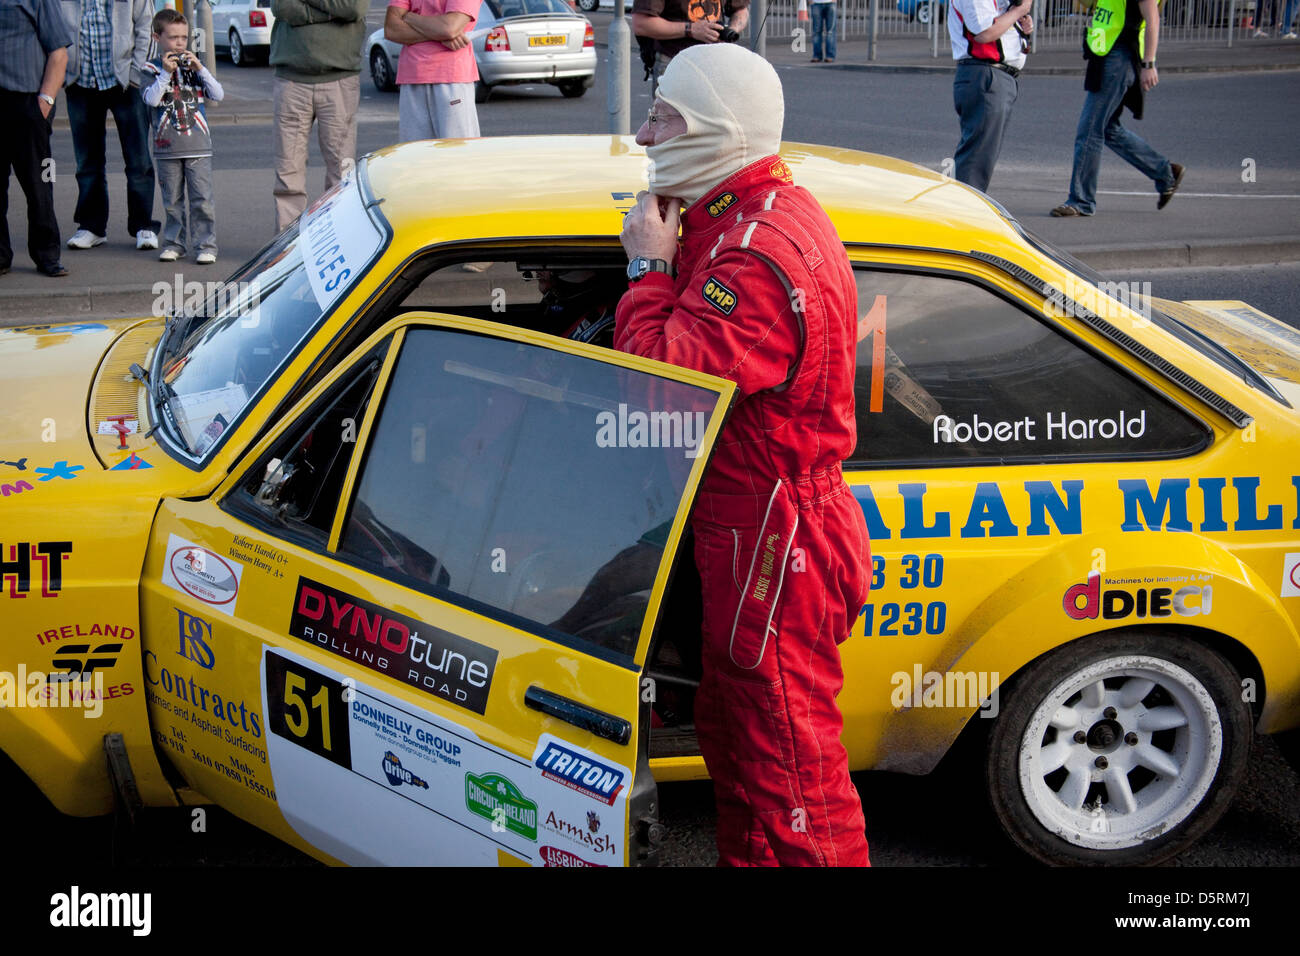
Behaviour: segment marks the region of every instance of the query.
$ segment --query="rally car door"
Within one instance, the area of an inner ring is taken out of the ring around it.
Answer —
[[[141,589],[146,689],[157,744],[191,787],[322,859],[360,864],[619,865],[650,861],[657,803],[645,751],[649,705],[641,674],[694,491],[732,398],[731,383],[644,359],[487,322],[414,312],[389,323],[316,387],[242,459],[215,494],[204,500],[165,499],[157,513]]]

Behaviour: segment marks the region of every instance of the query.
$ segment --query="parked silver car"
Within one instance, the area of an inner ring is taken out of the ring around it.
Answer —
[[[593,82],[597,61],[592,24],[562,0],[483,0],[478,19],[472,30],[472,43],[480,75],[476,90],[476,102],[486,102],[492,87],[503,84],[548,83],[557,86],[565,97],[581,97]],[[402,45],[386,40],[382,28],[370,34],[366,44],[371,75],[375,87],[382,91],[396,90],[397,68]]]
[[[269,55],[270,36],[276,19],[271,10],[271,0],[211,0],[213,23],[213,40],[217,52],[228,52],[234,66],[244,66],[255,60],[265,61]]]

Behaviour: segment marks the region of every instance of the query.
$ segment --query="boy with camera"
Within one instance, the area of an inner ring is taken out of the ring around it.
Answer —
[[[186,238],[199,249],[195,260],[202,265],[216,262],[215,215],[212,193],[212,144],[204,110],[204,96],[216,103],[224,97],[224,90],[215,78],[187,48],[190,29],[184,16],[176,11],[163,8],[153,18],[152,31],[160,56],[144,65],[145,80],[153,82],[140,90],[147,105],[153,107],[152,124],[153,155],[165,211],[160,261],[175,261],[186,253]],[[188,193],[188,231],[182,202],[183,194]]]

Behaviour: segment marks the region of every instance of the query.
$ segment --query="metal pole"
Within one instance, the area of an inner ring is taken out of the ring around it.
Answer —
[[[938,58],[939,33],[938,24],[938,19],[940,12],[940,4],[933,0],[929,0],[930,6],[931,57]]]
[[[185,17],[190,29],[191,42],[190,46],[193,50],[200,45],[206,45],[207,38],[200,32],[195,13],[195,0],[178,0],[178,8]]]
[[[630,134],[630,52],[632,33],[626,17],[625,0],[616,0],[615,11],[607,36],[609,73],[608,80],[607,101],[609,116],[609,132],[616,135],[626,135]]]
[[[216,62],[215,57],[215,44],[213,38],[213,21],[211,3],[207,0],[197,0],[198,23],[205,39],[202,55],[202,60],[206,69],[215,75]]]
[[[1231,0],[1230,7],[1227,40],[1227,48],[1233,47],[1234,32],[1236,23],[1236,0]],[[1256,29],[1259,29],[1259,25],[1255,24]]]
[[[869,40],[868,59],[873,62],[877,56],[878,9],[878,0],[869,0],[870,6],[870,14],[868,36]]]
[[[766,41],[767,35],[765,25],[767,13],[767,0],[753,0],[750,13],[750,31],[757,31],[756,42],[753,48],[758,55],[766,58]]]

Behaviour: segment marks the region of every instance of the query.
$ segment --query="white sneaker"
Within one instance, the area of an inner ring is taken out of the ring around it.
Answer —
[[[105,236],[95,234],[86,229],[78,229],[68,240],[66,244],[68,248],[81,250],[88,249],[106,242]]]
[[[1252,38],[1267,38],[1269,35],[1265,30],[1261,29],[1256,29],[1252,35]]]
[[[216,254],[209,251],[205,251],[198,254],[196,258],[196,264],[208,265],[213,264],[218,260]]]
[[[1297,33],[1293,31],[1285,34],[1283,36],[1284,39],[1297,39]]]
[[[165,262],[172,262],[178,260],[181,254],[179,251],[173,248],[167,248],[162,251],[159,256],[159,260]]]
[[[150,230],[141,230],[136,233],[136,247],[138,250],[149,249],[157,249],[159,245],[157,234]]]

